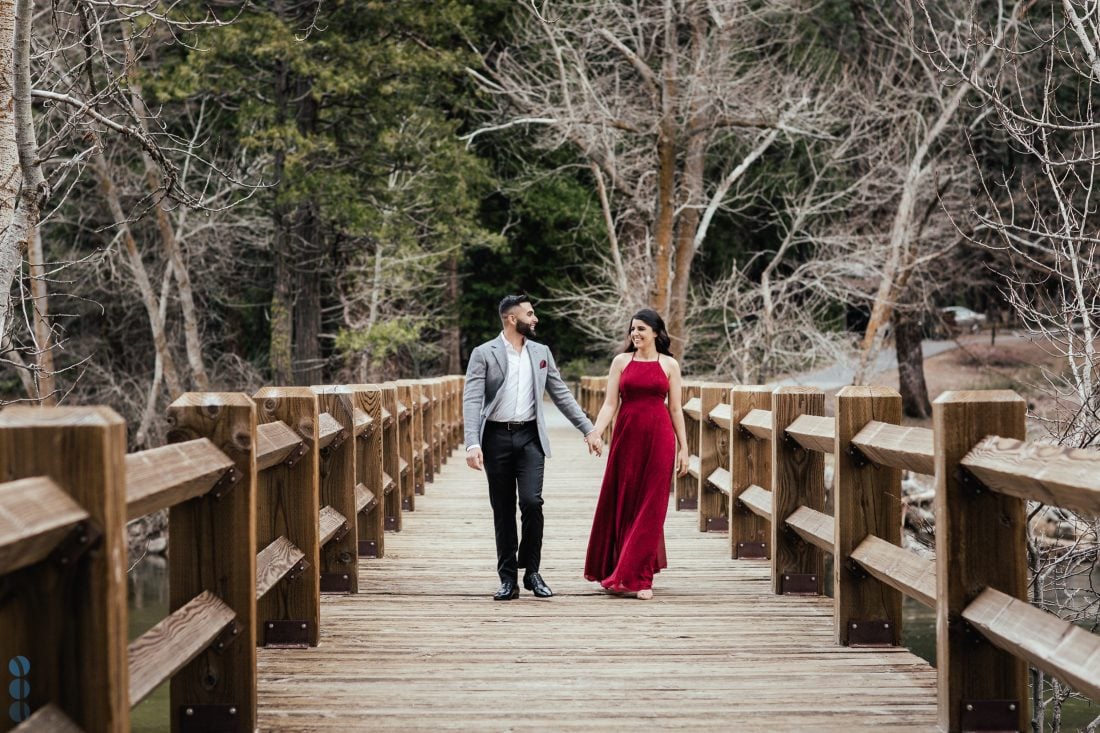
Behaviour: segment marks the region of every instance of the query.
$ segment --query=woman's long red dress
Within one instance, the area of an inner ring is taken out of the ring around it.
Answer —
[[[619,383],[620,403],[601,491],[594,516],[585,565],[585,577],[615,591],[634,592],[652,587],[653,576],[667,565],[663,532],[675,460],[676,440],[665,400],[669,389],[669,382],[659,361],[631,360],[623,370]]]

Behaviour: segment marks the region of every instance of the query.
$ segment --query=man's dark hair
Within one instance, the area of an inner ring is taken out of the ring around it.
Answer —
[[[500,302],[499,307],[499,314],[502,318],[513,308],[526,302],[530,302],[530,298],[525,294],[506,295]]]

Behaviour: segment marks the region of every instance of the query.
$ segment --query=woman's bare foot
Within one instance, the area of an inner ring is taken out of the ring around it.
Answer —
[[[640,600],[648,600],[652,599],[653,595],[652,589],[643,589],[636,592],[636,597]]]

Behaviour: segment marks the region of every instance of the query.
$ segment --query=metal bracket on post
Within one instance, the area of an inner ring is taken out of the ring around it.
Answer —
[[[180,733],[238,733],[240,726],[239,706],[232,704],[188,704],[179,706]]]
[[[275,648],[308,648],[311,637],[313,622],[297,619],[272,619],[264,622],[264,646]]]
[[[882,619],[866,619],[864,620],[851,620],[848,624],[848,647],[894,647],[894,627],[891,621]]]
[[[304,441],[299,443],[299,445],[284,461],[284,465],[287,467],[292,467],[304,457],[308,450],[308,449]]]
[[[386,516],[384,522],[384,530],[397,531],[397,516]]]
[[[210,489],[209,494],[216,500],[222,499],[231,488],[243,478],[243,474],[234,467],[230,466],[226,471]]]
[[[339,527],[331,538],[329,542],[337,542],[341,540],[349,533],[350,529],[349,522],[345,519],[341,526]]]
[[[323,593],[336,593],[351,594],[351,589],[350,574],[337,572],[335,573],[320,573],[320,591]]]
[[[690,499],[682,498],[677,500],[677,511],[688,510],[698,510],[698,503],[697,499]]]
[[[402,511],[412,511],[410,499],[407,497],[402,497]]]
[[[95,546],[102,537],[102,533],[92,521],[81,521],[74,526],[50,554],[50,559],[57,564],[66,567],[72,567],[86,551]]]
[[[960,728],[964,733],[981,731],[1018,732],[1019,700],[964,700],[960,701]]]
[[[855,465],[856,467],[861,468],[868,466],[871,462],[863,452],[856,446],[850,443],[846,449],[846,453]]]
[[[762,542],[738,542],[736,548],[736,559],[768,559],[768,542],[760,541]]]
[[[418,481],[415,486],[414,493],[418,495],[424,495],[424,486],[423,482]]]
[[[364,557],[375,558],[379,557],[377,543],[373,540],[360,540],[358,544],[358,553],[360,557]]]
[[[960,465],[957,468],[957,476],[959,484],[966,496],[973,498],[989,490],[982,481],[964,466]]]
[[[729,529],[729,523],[727,517],[712,517],[706,519],[707,525],[707,532],[727,532]]]
[[[211,644],[211,649],[220,654],[234,642],[239,636],[243,626],[239,623],[235,618],[227,624]]]
[[[782,573],[781,594],[786,595],[810,595],[814,596],[819,595],[818,590],[818,574]]]
[[[306,570],[311,567],[311,564],[303,558],[296,563],[288,572],[286,576],[287,581],[293,581],[301,577]]]

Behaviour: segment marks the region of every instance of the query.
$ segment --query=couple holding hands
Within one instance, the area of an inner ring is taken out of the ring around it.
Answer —
[[[685,427],[681,408],[680,367],[669,351],[670,339],[661,316],[649,309],[640,310],[630,321],[627,346],[611,363],[606,398],[593,425],[586,417],[562,379],[548,347],[533,340],[539,320],[527,295],[509,295],[500,302],[501,335],[473,349],[468,366],[463,397],[464,430],[468,466],[486,472],[495,528],[498,573],[501,584],[493,600],[512,600],[519,596],[519,568],[524,568],[523,587],[542,599],[554,595],[539,572],[544,521],[542,492],[545,458],[551,454],[542,407],[542,395],[547,392],[562,413],[582,433],[590,453],[602,455],[604,446],[601,437],[613,418],[617,418],[588,546],[583,575],[613,593],[651,599],[653,576],[667,565],[663,531],[673,473],[686,474],[688,462]],[[517,533],[515,512],[519,498],[521,533]]]

